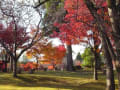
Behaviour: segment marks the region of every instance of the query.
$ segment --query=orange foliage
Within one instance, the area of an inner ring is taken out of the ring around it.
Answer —
[[[28,50],[26,54],[28,58],[36,57],[38,60],[41,60],[40,56],[39,58],[40,54],[45,55],[41,57],[43,58],[41,59],[48,60],[44,62],[42,60],[43,64],[47,63],[48,64],[52,63],[56,64],[60,64],[62,62],[62,58],[65,56],[66,50],[64,46],[62,45],[61,45],[57,47],[53,47],[51,42],[47,43],[46,44],[47,39],[44,40],[39,42],[35,44],[32,48]]]
[[[53,47],[51,43],[50,42],[46,48],[45,48],[43,52],[44,56],[42,57],[46,60],[49,60],[49,63],[54,64],[61,64],[62,62],[62,60],[65,55],[66,51],[64,47],[64,46]]]
[[[21,64],[20,67],[24,69],[24,71],[28,71],[32,69],[37,69],[37,65],[38,67],[37,63],[29,62],[25,64]]]
[[[55,68],[52,66],[53,65],[49,66],[48,67],[49,70],[53,70]]]
[[[35,44],[32,48],[27,51],[26,55],[29,59],[33,57],[40,58],[38,56],[43,53],[41,52],[45,50],[44,49],[47,45],[46,41],[47,43],[47,39],[44,39],[40,41]]]

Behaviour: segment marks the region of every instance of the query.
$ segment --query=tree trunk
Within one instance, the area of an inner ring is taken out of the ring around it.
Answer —
[[[13,60],[10,56],[10,64],[9,69],[10,67],[10,72],[13,72]]]
[[[118,82],[119,86],[119,90],[120,90],[120,72],[118,72],[118,78],[119,84]]]
[[[96,59],[95,61],[94,70],[94,80],[98,80],[98,76],[97,67]]]
[[[73,71],[73,62],[72,53],[72,49],[71,45],[67,45],[67,71]]]
[[[37,71],[39,71],[39,65],[38,58],[36,58],[37,62]]]
[[[97,64],[98,58],[98,56],[96,52],[94,50],[94,56],[95,56],[94,60],[95,58],[94,63],[94,80],[98,80],[98,75],[97,68],[98,62]]]
[[[5,62],[5,67],[4,72],[7,72],[7,64],[8,60],[8,56],[5,52],[5,56],[4,60],[5,58],[4,64]]]
[[[4,72],[7,72],[7,61],[5,61],[5,67]]]
[[[120,71],[118,71],[117,72],[118,80],[118,84],[119,90],[120,90]],[[117,69],[118,70],[120,69],[120,67]]]
[[[117,57],[115,63],[116,63],[115,66],[116,64],[116,69],[118,74],[119,88],[119,90],[120,90],[120,1],[118,0],[106,0],[108,5],[108,12],[110,17],[110,21],[112,26],[112,32],[113,30],[112,34],[114,35],[112,35],[114,39],[115,43],[116,51],[116,55]]]
[[[53,64],[53,70],[56,71],[56,66],[57,65]]]
[[[13,64],[13,77],[17,77],[17,61],[18,60],[14,59]]]
[[[107,80],[106,81],[107,85],[106,90],[115,90],[115,86],[114,77],[113,67],[111,55],[110,55],[107,44],[106,43],[105,36],[104,38],[102,34],[101,37],[102,35],[102,41],[104,54],[105,58],[106,66],[106,78]]]

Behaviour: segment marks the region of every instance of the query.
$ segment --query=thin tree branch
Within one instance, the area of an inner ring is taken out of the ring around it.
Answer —
[[[38,1],[38,5],[34,6],[34,8],[38,8],[39,7],[45,3],[51,0],[45,0],[41,2],[40,1],[40,0]]]

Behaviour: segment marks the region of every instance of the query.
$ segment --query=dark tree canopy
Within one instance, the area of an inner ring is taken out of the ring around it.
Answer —
[[[79,52],[76,57],[76,60],[78,60],[82,62],[83,60],[81,56],[80,52]]]

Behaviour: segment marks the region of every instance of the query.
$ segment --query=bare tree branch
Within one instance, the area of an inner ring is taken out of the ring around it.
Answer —
[[[34,6],[34,8],[38,8],[39,7],[45,3],[51,0],[45,0],[41,2],[40,1],[40,0],[38,1],[38,5]]]

